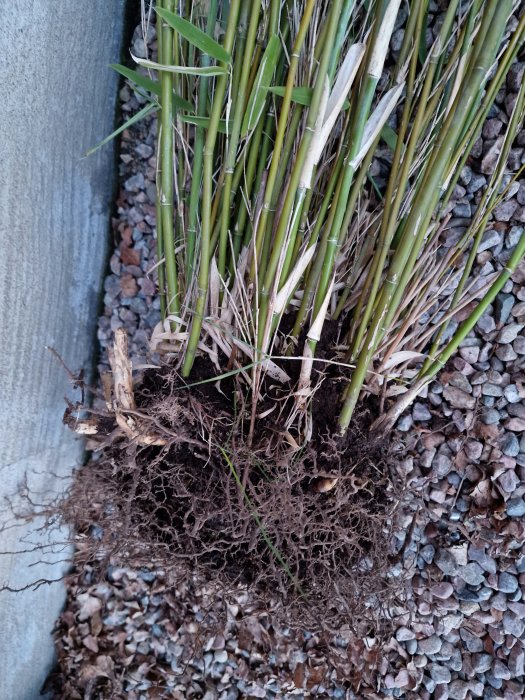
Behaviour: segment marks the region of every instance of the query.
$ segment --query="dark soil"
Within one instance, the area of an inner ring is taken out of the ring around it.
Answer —
[[[64,511],[78,532],[93,535],[93,552],[102,549],[110,557],[141,559],[145,565],[196,567],[211,580],[226,585],[247,585],[264,600],[278,600],[287,622],[322,627],[335,626],[352,611],[357,621],[372,604],[376,613],[389,595],[387,578],[391,517],[400,499],[390,479],[388,465],[390,457],[388,440],[369,436],[368,428],[376,414],[375,407],[363,405],[351,431],[343,438],[333,436],[341,377],[326,375],[311,401],[313,436],[307,446],[294,451],[282,436],[282,427],[272,414],[257,422],[256,434],[250,447],[246,438],[249,423],[236,376],[212,382],[217,370],[203,357],[196,362],[189,387],[170,366],[147,371],[135,392],[137,410],[170,435],[166,445],[145,447],[114,437],[80,473]],[[271,406],[273,389],[268,387],[265,401]]]

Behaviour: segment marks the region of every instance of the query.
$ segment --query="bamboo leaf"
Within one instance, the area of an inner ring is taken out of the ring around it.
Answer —
[[[381,131],[381,137],[388,147],[393,151],[395,151],[397,143],[397,135],[395,131],[389,126],[385,124]]]
[[[388,370],[399,365],[412,360],[419,360],[424,359],[427,355],[414,351],[404,350],[393,353],[389,358],[383,365],[384,370]]]
[[[292,89],[291,101],[303,106],[310,106],[313,93],[313,88],[306,86],[300,86]],[[271,86],[268,91],[280,97],[284,97],[285,91],[286,90],[285,86]],[[348,100],[345,100],[342,109],[347,110],[350,104]]]
[[[298,260],[285,283],[276,296],[273,309],[273,314],[280,314],[284,309],[295,288],[299,283],[307,267],[310,263],[316,250],[316,246],[315,245],[306,249]]]
[[[395,23],[401,2],[401,0],[391,0],[386,9],[378,35],[373,46],[367,71],[368,75],[378,80],[381,76],[389,46]]]
[[[151,102],[143,108],[94,147],[88,150],[85,155],[88,156],[92,154],[112,140],[126,129],[142,119],[154,110],[158,109],[158,104]]]
[[[147,91],[160,97],[161,90],[159,82],[142,75],[136,71],[120,64],[110,64],[111,68],[126,78],[139,87]],[[194,108],[192,104],[178,95],[174,92],[173,97],[174,107],[178,110],[185,110],[189,112],[193,112]]]
[[[280,53],[281,46],[278,36],[274,34],[270,38],[262,58],[249,100],[243,121],[240,135],[244,136],[255,127],[263,111],[264,105],[273,75]]]
[[[361,43],[357,43],[350,47],[339,71],[333,88],[329,96],[321,129],[312,142],[314,146],[313,163],[317,165],[323,150],[331,134],[336,121],[342,109],[347,96],[350,90],[365,52],[365,45]]]
[[[356,157],[351,162],[352,167],[356,169],[365,156],[368,150],[382,130],[386,122],[396,105],[402,93],[404,87],[404,83],[402,83],[387,92],[380,101],[366,124],[360,150]]]
[[[180,117],[183,122],[195,125],[204,128],[208,128],[210,123],[210,117],[202,117],[190,115],[181,115]],[[219,120],[218,129],[219,132],[225,134],[231,132],[232,122],[222,119]]]
[[[180,74],[203,76],[217,76],[227,74],[227,69],[221,66],[202,67],[188,66],[165,65],[137,57],[132,54],[131,55],[134,61],[138,64],[150,69]]]
[[[327,313],[331,295],[334,287],[335,278],[332,278],[331,282],[319,311],[312,324],[307,334],[308,339],[319,342],[321,338],[322,330]]]
[[[210,36],[188,21],[173,13],[162,8],[156,8],[157,14],[190,43],[205,53],[211,56],[221,62],[231,64],[231,55],[217,42]]]
[[[313,93],[313,88],[306,86],[293,87],[291,101],[304,106],[310,106]],[[269,88],[270,92],[280,97],[284,97],[286,89],[286,86],[273,86]]]
[[[349,92],[358,69],[365,52],[365,45],[361,43],[357,43],[350,46],[336,77],[335,83],[330,93],[326,111],[326,116],[325,123],[330,120],[334,121],[344,105],[345,99]]]
[[[160,84],[146,76],[142,75],[136,71],[120,64],[110,64],[110,67],[118,73],[126,78],[136,85],[153,94],[160,96]]]

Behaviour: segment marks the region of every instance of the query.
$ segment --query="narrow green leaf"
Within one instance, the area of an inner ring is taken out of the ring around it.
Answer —
[[[292,88],[292,101],[305,106],[310,106],[313,93],[313,88],[306,86]],[[273,86],[269,88],[270,92],[280,97],[284,97],[286,88],[283,86]]]
[[[392,151],[395,151],[397,142],[397,135],[395,131],[389,126],[385,125],[381,131],[381,137],[383,140]]]
[[[190,43],[195,46],[203,52],[224,63],[231,63],[231,56],[221,45],[208,35],[190,22],[173,13],[161,8],[157,8],[156,11],[159,16]]]
[[[210,118],[206,117],[202,117],[182,114],[180,118],[183,122],[196,125],[197,126],[205,128],[208,128],[210,123]],[[226,122],[228,121],[220,119],[218,126],[218,132],[226,134],[231,132],[232,125],[232,121]]]
[[[110,64],[110,67],[133,83],[150,93],[160,96],[160,83],[140,74],[136,71],[120,64]],[[174,107],[178,110],[185,110],[190,112],[194,112],[194,108],[191,103],[174,93],[173,97]]]
[[[313,93],[313,88],[306,86],[300,86],[292,89],[292,101],[303,106],[310,106]],[[268,88],[270,92],[280,97],[284,97],[286,88],[283,86],[272,86]],[[344,110],[348,109],[350,104],[348,100],[345,100],[343,107]]]
[[[249,131],[255,127],[262,113],[272,77],[280,54],[281,47],[279,37],[274,34],[270,38],[262,58],[252,90],[244,117],[241,130],[241,135],[245,136]]]
[[[217,76],[227,74],[227,69],[221,66],[202,67],[165,65],[148,60],[139,58],[131,54],[134,61],[138,64],[154,70],[169,72],[180,74],[204,76]]]
[[[110,64],[110,67],[118,73],[126,78],[136,85],[153,94],[160,95],[160,84],[146,76],[142,75],[136,71],[120,64]]]
[[[87,151],[85,155],[88,156],[92,154],[121,133],[127,128],[139,121],[150,113],[159,108],[157,103],[150,102],[143,108],[99,143],[99,144]]]

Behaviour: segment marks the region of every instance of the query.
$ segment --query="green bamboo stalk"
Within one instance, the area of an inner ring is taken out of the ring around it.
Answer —
[[[394,314],[426,234],[431,217],[439,198],[444,173],[462,130],[464,116],[468,114],[479,93],[483,88],[489,70],[495,58],[512,5],[512,0],[488,0],[484,7],[484,22],[489,14],[492,23],[484,38],[484,51],[478,53],[478,58],[469,83],[463,85],[447,118],[444,123],[415,197],[405,225],[403,240],[396,250],[379,302],[350,382],[339,420],[339,430],[344,433],[348,427],[373,355],[384,335],[390,320]],[[497,3],[497,10],[493,17],[491,11]]]
[[[195,264],[195,250],[197,235],[197,229],[199,198],[201,189],[203,154],[205,131],[204,127],[196,126],[190,197],[189,204],[187,232],[186,269],[188,285],[192,277]],[[197,115],[203,118],[206,114],[209,78],[202,76],[199,83]],[[206,30],[207,35],[212,36],[216,25],[218,0],[210,0]],[[201,67],[210,66],[210,59],[207,54],[201,53]]]
[[[197,297],[194,316],[192,321],[189,339],[184,358],[182,373],[184,377],[188,376],[193,365],[203,323],[208,287],[210,266],[211,218],[213,186],[213,157],[218,131],[218,127],[228,80],[228,74],[223,74],[217,80],[209,125],[203,150],[203,178],[201,239]],[[234,42],[240,6],[240,0],[231,0],[226,31],[223,45],[225,50],[231,54]]]
[[[523,118],[523,110],[525,102],[525,82],[522,82],[505,137],[505,141],[499,156],[497,166],[491,177],[489,184],[483,194],[474,219],[465,238],[470,239],[469,231],[478,229],[476,234],[459,282],[451,300],[450,309],[455,307],[461,296],[472,269],[477,253],[478,248],[493,210],[499,200],[498,193],[504,176],[509,153],[517,133],[522,124]],[[423,365],[419,376],[423,378],[429,368],[440,344],[448,323],[444,323],[439,329],[429,351],[427,359]]]
[[[320,250],[313,265],[306,273],[302,302],[296,316],[293,328],[290,334],[292,338],[297,339],[302,329],[306,316],[312,305],[316,286],[319,278],[321,262],[324,256],[322,250]],[[343,167],[345,146],[338,156],[332,171],[315,225],[309,240],[308,247],[316,245],[333,197],[334,192],[339,185],[341,172]],[[328,228],[331,224],[331,212],[329,218],[326,224]],[[330,210],[332,213],[333,206]]]
[[[432,377],[442,368],[454,353],[462,342],[472,330],[490,304],[492,304],[514,272],[517,266],[525,255],[525,233],[522,235],[507,264],[491,287],[466,320],[461,324],[451,340],[425,372],[424,378]]]
[[[509,69],[518,54],[525,37],[525,15],[523,15],[511,37],[502,57],[499,62],[497,70],[486,91],[476,117],[455,150],[463,155],[454,165],[447,190],[444,196],[445,201],[449,200],[455,187],[473,146],[479,135],[497,94],[504,82]]]
[[[257,34],[261,5],[257,2],[252,5],[246,41],[243,51],[239,51],[238,56],[240,72],[239,81],[235,91],[235,104],[232,129],[229,139],[229,143],[225,161],[223,190],[222,195],[222,206],[219,241],[218,270],[221,278],[225,279],[230,212],[232,201],[232,186],[241,128],[244,112],[244,105],[247,93],[247,89],[251,63],[247,58],[252,56]],[[240,24],[247,23],[249,5],[245,4],[241,7]]]
[[[333,270],[337,253],[345,234],[343,223],[347,208],[348,199],[355,172],[353,161],[361,149],[365,126],[370,112],[377,85],[382,72],[390,37],[392,33],[395,19],[400,3],[394,0],[388,7],[389,17],[383,20],[377,41],[373,46],[366,72],[363,88],[359,96],[351,132],[350,145],[347,161],[344,168],[341,189],[336,206],[333,223],[326,231],[326,247],[320,279],[314,301],[312,318],[315,318],[321,309],[333,277]],[[315,353],[316,341],[309,341],[310,350]],[[376,27],[379,27],[380,14],[376,19]]]
[[[422,32],[425,4],[421,3],[417,17],[417,23],[414,27],[414,49],[412,54],[407,85],[407,93],[396,144],[396,148],[385,198],[385,210],[383,214],[377,249],[371,269],[373,280],[368,294],[361,296],[354,318],[359,319],[359,325],[349,352],[348,359],[354,360],[363,340],[376,300],[387,257],[397,226],[398,218],[402,203],[409,181],[410,171],[422,131],[423,121],[437,63],[441,50],[441,42],[437,43],[430,56],[429,67],[423,86],[422,92],[406,148],[403,149],[405,135],[408,129],[411,110],[413,105],[418,54],[416,39]],[[361,316],[363,304],[366,308]],[[457,6],[458,0],[452,4]]]
[[[300,54],[304,43],[315,5],[315,0],[307,0],[297,35],[295,39],[290,59],[284,95],[281,107],[270,167],[266,183],[264,199],[261,212],[255,233],[255,244],[254,255],[255,265],[260,259],[260,253],[264,244],[264,236],[269,234],[267,230],[267,219],[272,204],[273,194],[279,167],[292,99],[292,93],[295,82]],[[319,106],[320,92],[316,98],[316,105],[312,105],[311,109]],[[342,0],[336,0],[339,4]]]
[[[274,240],[272,250],[260,293],[259,306],[258,348],[264,349],[266,337],[270,327],[268,313],[269,296],[271,288],[279,283],[276,275],[282,250],[285,243],[289,224],[300,208],[305,195],[305,191],[299,192],[299,185],[304,165],[312,140],[317,120],[328,67],[342,4],[342,0],[334,0],[331,6],[326,45],[317,71],[315,84],[305,129],[293,168],[288,181],[288,186]],[[292,85],[287,82],[287,91],[290,90],[290,99]],[[300,210],[297,218],[300,219]]]
[[[164,321],[166,317],[166,288],[164,254],[164,243],[162,231],[162,216],[161,197],[160,193],[161,189],[161,138],[162,130],[158,128],[156,154],[157,152],[156,199],[156,232],[157,268],[158,284],[160,304],[161,318]],[[162,42],[162,29],[157,33],[158,51],[158,55],[163,57]]]
[[[161,175],[160,190],[161,229],[163,238],[163,252],[165,260],[165,269],[167,289],[166,313],[178,315],[180,306],[174,236],[174,172],[173,165],[174,149],[173,126],[173,74],[167,71],[161,71],[160,75],[161,91],[160,160]],[[162,52],[161,63],[167,66],[173,65],[174,31],[164,20],[160,19],[162,36],[161,43]],[[163,0],[162,7],[169,11],[173,11],[173,0]]]

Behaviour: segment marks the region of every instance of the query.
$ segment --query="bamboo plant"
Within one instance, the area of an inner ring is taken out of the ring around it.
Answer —
[[[519,4],[510,0],[451,0],[431,46],[426,50],[428,0],[411,1],[400,48],[391,51],[391,40],[400,20],[401,0],[267,0],[263,2],[157,0],[157,60],[134,57],[138,70],[115,66],[149,100],[141,114],[158,111],[158,279],[164,319],[155,337],[159,348],[169,352],[189,379],[197,353],[210,353],[218,374],[238,372],[251,400],[251,432],[266,375],[291,389],[284,422],[299,444],[308,438],[307,417],[318,374],[332,363],[348,378],[340,399],[339,433],[347,431],[359,400],[368,392],[398,399],[384,422],[390,424],[441,368],[504,285],[525,253],[524,235],[506,264],[482,292],[469,284],[477,249],[494,207],[501,201],[506,158],[524,117],[525,89],[520,90],[505,136],[500,158],[468,230],[451,249],[441,246],[456,183],[509,70],[525,40],[525,16],[511,26],[509,19]],[[389,175],[378,184],[369,172],[375,156],[389,150]],[[445,332],[455,314],[475,300],[474,309],[453,335]],[[337,346],[325,348],[326,321],[338,322],[340,331]],[[301,364],[296,383],[284,369],[292,359]]]

